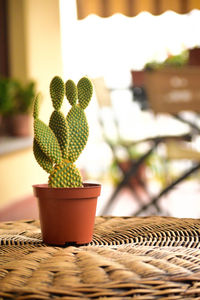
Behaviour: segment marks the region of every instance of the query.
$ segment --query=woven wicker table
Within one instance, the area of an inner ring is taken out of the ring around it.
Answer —
[[[0,242],[1,246],[0,257],[0,299],[106,299],[189,299],[193,298],[200,299],[200,220],[190,219],[182,219],[163,217],[141,217],[137,218],[97,217],[95,226],[94,239],[90,245],[78,247],[71,246],[61,247],[52,247],[42,244],[39,221],[23,221],[0,223]]]

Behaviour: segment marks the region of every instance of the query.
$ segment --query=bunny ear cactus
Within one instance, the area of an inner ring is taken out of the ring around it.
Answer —
[[[68,80],[65,85],[66,97],[72,106],[67,116],[67,121],[69,125],[70,138],[69,143],[69,155],[68,157],[71,162],[75,162],[83,150],[87,142],[89,133],[88,125],[86,117],[84,110],[88,105],[92,97],[93,89],[91,82],[87,77],[84,77],[78,81],[77,87],[72,80]],[[78,98],[78,104],[76,103]]]
[[[89,133],[87,120],[84,111],[92,97],[93,88],[90,80],[86,77],[81,78],[77,85],[71,80],[68,80],[65,85],[63,81],[60,77],[56,76],[52,80],[50,84],[50,94],[54,110],[50,116],[49,127],[39,119],[39,97],[36,97],[34,104],[33,114],[34,120],[34,133],[33,150],[36,160],[43,169],[50,174],[48,184],[52,187],[82,187],[82,179],[79,171],[74,164],[86,145]],[[66,96],[71,106],[72,106],[66,118],[60,110],[65,94]]]

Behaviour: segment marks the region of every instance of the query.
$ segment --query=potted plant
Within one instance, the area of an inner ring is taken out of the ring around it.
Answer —
[[[200,65],[200,47],[195,47],[191,49],[189,49],[189,65],[198,66]]]
[[[30,114],[32,107],[33,102],[35,95],[35,84],[32,80],[26,84],[22,84],[20,81],[10,78],[0,78],[0,114],[2,118],[2,125],[4,129],[4,134],[14,136],[30,136]]]
[[[131,70],[132,81],[132,85],[136,87],[143,87],[144,83],[144,72],[146,72],[142,69],[143,70]]]
[[[33,110],[34,122],[34,135],[33,150],[36,160],[43,169],[49,173],[48,184],[33,185],[34,193],[38,199],[42,235],[44,243],[56,245],[63,245],[67,243],[83,244],[88,243],[92,240],[93,229],[96,211],[97,198],[100,194],[100,184],[82,183],[81,175],[74,163],[78,158],[85,146],[88,138],[88,124],[84,110],[88,105],[91,99],[93,91],[93,87],[90,80],[86,77],[81,78],[77,85],[70,79],[65,84],[60,77],[55,76],[50,83],[50,94],[54,110],[50,116],[49,126],[39,119],[39,97],[36,97]],[[71,106],[66,118],[60,110],[65,95]]]

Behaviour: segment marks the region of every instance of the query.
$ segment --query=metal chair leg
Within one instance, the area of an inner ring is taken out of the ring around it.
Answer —
[[[200,169],[200,163],[196,164],[191,168],[185,172],[180,177],[175,180],[165,188],[156,196],[152,198],[148,204],[144,205],[138,210],[133,214],[133,216],[137,216],[141,214],[143,212],[148,208],[151,206],[156,204],[160,198],[166,194],[173,188],[182,181],[188,177],[199,169]]]
[[[160,142],[161,141],[160,139],[156,139],[154,142],[153,146],[142,156],[138,159],[138,161],[133,163],[130,168],[126,173],[124,177],[120,183],[118,185],[111,196],[107,204],[103,209],[101,213],[101,215],[105,215],[108,211],[108,210],[114,202],[114,201],[116,198],[116,197],[120,191],[128,182],[131,176],[133,176],[137,171],[139,167],[151,154]]]

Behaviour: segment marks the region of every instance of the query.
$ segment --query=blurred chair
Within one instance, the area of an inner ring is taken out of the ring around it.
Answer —
[[[187,124],[189,127],[191,139],[190,143],[179,139],[169,140],[165,140],[166,154],[167,160],[189,160],[193,165],[181,174],[160,192],[159,194],[152,198],[148,204],[141,207],[136,213],[136,215],[140,214],[143,210],[147,209],[151,205],[157,204],[160,198],[171,190],[178,184],[200,169],[200,152],[192,147],[192,142],[195,138],[200,137],[200,126],[199,128],[200,120],[199,116],[200,110],[200,68],[196,66],[190,66],[189,65],[179,68],[165,68],[153,71],[146,71],[144,75],[144,86],[149,104],[149,106],[156,116],[162,114],[167,114],[180,121]],[[187,112],[190,112],[190,118],[186,118]]]
[[[94,86],[99,106],[99,122],[102,128],[103,135],[104,139],[111,149],[113,154],[113,157],[123,175],[121,181],[117,185],[114,190],[106,205],[101,212],[102,215],[108,214],[109,210],[113,206],[117,196],[124,187],[128,187],[133,195],[133,199],[137,201],[140,207],[135,214],[139,214],[152,207],[153,205],[153,210],[159,213],[163,212],[158,204],[158,199],[169,191],[171,187],[162,191],[157,197],[153,197],[149,191],[143,178],[141,178],[140,173],[141,167],[156,149],[160,143],[166,143],[167,141],[180,140],[190,140],[191,138],[190,134],[172,135],[166,135],[152,136],[129,142],[122,137],[120,133],[120,123],[113,108],[110,92],[106,85],[103,77],[93,79]],[[103,114],[106,110],[109,114],[110,122],[110,126],[114,126],[116,134],[114,138],[107,135],[106,126]],[[139,144],[144,146],[145,151],[136,159],[131,156],[131,148]],[[118,156],[118,149],[122,147],[126,154],[128,164],[122,164]],[[133,179],[139,185],[139,189],[133,187]],[[141,195],[143,195],[149,199],[147,203]]]
[[[132,91],[134,101],[138,102],[141,109],[141,110],[145,110],[149,109],[149,104],[147,100],[146,89],[145,91],[144,85],[144,81],[145,71],[143,70],[131,70],[131,74],[133,85],[130,87]]]

